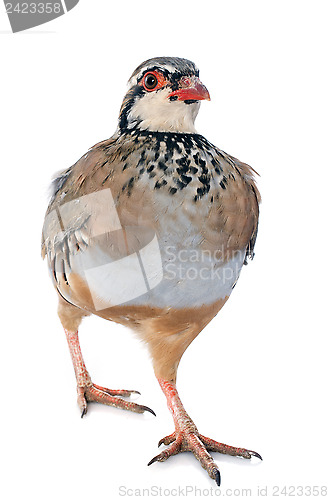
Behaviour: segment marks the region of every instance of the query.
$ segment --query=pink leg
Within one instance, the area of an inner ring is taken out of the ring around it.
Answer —
[[[78,402],[82,418],[87,412],[87,402],[97,402],[139,413],[147,411],[155,415],[155,413],[149,407],[126,401],[116,396],[129,396],[133,393],[141,394],[138,391],[121,389],[115,390],[105,388],[92,383],[90,376],[86,368],[83,358],[79,342],[78,331],[74,332],[70,332],[65,329],[65,333],[67,339],[77,381]]]
[[[175,432],[159,440],[159,445],[164,444],[169,445],[169,447],[151,460],[148,465],[158,461],[164,461],[172,455],[185,451],[192,451],[195,456],[200,462],[202,466],[208,473],[211,478],[215,480],[218,486],[220,485],[220,473],[217,466],[208,451],[214,451],[250,459],[253,455],[261,459],[261,456],[257,453],[247,449],[230,446],[217,442],[200,434],[199,433],[194,423],[185,410],[177,392],[175,385],[163,379],[158,378],[159,383],[167,399],[168,406],[172,414],[175,426]]]

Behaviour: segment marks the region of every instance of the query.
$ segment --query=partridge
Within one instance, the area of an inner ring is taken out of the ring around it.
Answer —
[[[254,180],[255,171],[251,167],[217,148],[195,130],[194,123],[202,100],[210,100],[209,92],[199,79],[199,71],[193,62],[182,58],[160,57],[146,60],[133,72],[120,111],[117,130],[111,138],[95,145],[70,168],[60,173],[53,181],[52,192],[43,227],[42,254],[46,256],[53,283],[58,295],[58,314],[65,331],[77,380],[78,403],[82,416],[86,415],[88,402],[96,402],[140,413],[154,411],[125,398],[138,391],[106,388],[93,383],[84,363],[78,340],[78,327],[83,317],[93,314],[129,327],[147,344],[153,363],[154,371],[173,417],[175,430],[158,442],[168,446],[148,463],[161,462],[182,451],[192,451],[210,477],[220,484],[220,471],[209,452],[213,451],[245,458],[262,457],[253,451],[220,443],[200,434],[190,416],[186,412],[176,389],[176,375],[180,359],[188,346],[220,310],[228,299],[244,264],[253,257],[258,225],[260,196]]]

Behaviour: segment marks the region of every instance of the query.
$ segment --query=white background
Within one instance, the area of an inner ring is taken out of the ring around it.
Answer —
[[[81,421],[76,403],[75,381],[65,337],[56,314],[57,300],[40,253],[41,228],[47,203],[47,187],[53,173],[74,163],[89,147],[113,133],[128,78],[139,63],[152,56],[177,56],[191,59],[199,66],[201,79],[208,88],[213,101],[203,103],[197,122],[198,131],[224,150],[250,164],[261,174],[258,182],[263,198],[255,260],[245,268],[228,304],[192,344],[183,357],[178,374],[178,390],[201,433],[229,444],[248,447],[263,454],[263,463],[214,454],[222,475],[221,496],[243,496],[246,488],[257,498],[259,487],[271,497],[276,486],[328,486],[328,341],[328,152],[328,2],[316,1],[200,1],[178,2],[81,0],[77,7],[63,17],[25,33],[13,34],[1,5],[0,45],[1,53],[1,252],[2,324],[1,349],[1,453],[4,458],[2,487],[4,499],[119,498],[120,486],[128,489],[171,488],[199,487],[208,496],[219,490],[191,454],[186,453],[147,468],[146,464],[157,452],[157,440],[174,430],[171,418],[153,372],[146,348],[126,329],[95,317],[86,319],[81,328],[81,343],[86,363],[95,383],[113,388],[137,389],[143,394],[135,400],[153,408],[158,416],[135,414],[99,405],[90,405],[88,415]]]

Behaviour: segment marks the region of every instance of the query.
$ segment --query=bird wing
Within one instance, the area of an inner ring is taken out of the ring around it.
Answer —
[[[139,261],[138,253],[141,249],[157,255],[155,233],[152,229],[154,222],[153,212],[149,215],[143,208],[148,201],[147,186],[141,186],[130,194],[129,189],[132,169],[125,168],[124,158],[129,155],[130,165],[138,161],[139,155],[134,158],[134,143],[127,141],[117,144],[116,138],[112,138],[96,145],[73,166],[58,175],[53,182],[53,193],[45,218],[42,237],[42,255],[47,258],[49,270],[58,293],[73,304],[83,286],[76,281],[80,278],[96,284],[99,297],[93,297],[93,304],[91,308],[95,310],[95,301],[101,303],[102,288],[106,288],[107,296],[112,295],[113,301],[120,302],[121,298],[137,296],[144,291],[145,285]],[[127,280],[122,279],[126,274]]]
[[[229,156],[245,181],[248,187],[248,196],[249,200],[248,213],[251,223],[250,227],[251,231],[250,238],[247,246],[245,259],[244,264],[248,264],[247,259],[249,258],[252,260],[254,256],[254,249],[257,237],[259,221],[259,205],[261,202],[261,196],[256,184],[255,180],[255,176],[260,176],[251,166],[247,164],[242,162],[233,156]]]
[[[214,255],[221,256],[221,261],[226,262],[242,252],[245,260],[253,255],[258,226],[260,195],[255,182],[255,175],[259,175],[251,167],[212,145],[209,145],[204,157],[207,162],[210,189],[208,190],[207,201],[200,205],[200,209],[206,207],[207,211],[201,218],[203,225],[200,229],[203,239],[203,247],[211,251]]]

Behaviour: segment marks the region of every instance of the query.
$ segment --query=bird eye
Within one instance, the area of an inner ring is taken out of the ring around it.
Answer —
[[[158,83],[158,80],[154,73],[147,73],[144,77],[143,82],[144,88],[147,90],[153,90],[157,87]]]

